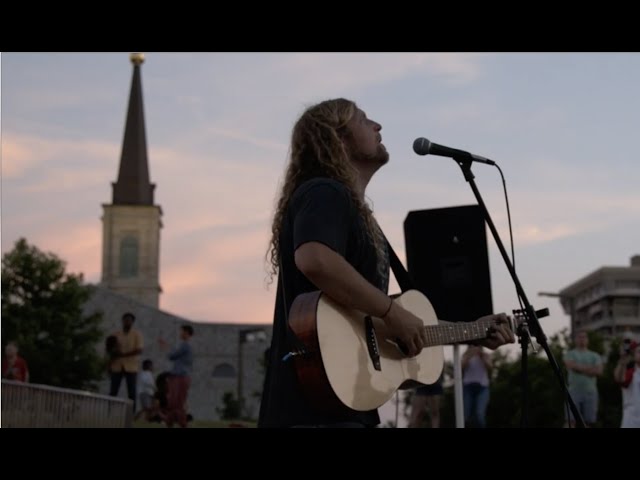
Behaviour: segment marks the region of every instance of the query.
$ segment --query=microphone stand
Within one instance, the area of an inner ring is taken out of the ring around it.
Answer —
[[[470,154],[460,154],[452,157],[461,167],[465,180],[469,183],[476,198],[484,214],[486,222],[489,227],[515,285],[518,294],[524,305],[525,320],[516,330],[522,350],[521,360],[522,370],[522,410],[521,427],[527,427],[528,405],[528,364],[527,360],[528,350],[528,344],[531,340],[531,337],[535,337],[544,350],[569,403],[570,408],[577,425],[584,429],[586,425],[569,392],[560,369],[550,348],[545,335],[538,320],[540,312],[536,312],[529,302],[501,240],[474,180],[474,175],[471,170],[471,164],[473,160]]]

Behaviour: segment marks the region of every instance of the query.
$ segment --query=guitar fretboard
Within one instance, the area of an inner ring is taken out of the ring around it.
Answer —
[[[487,320],[479,320],[474,322],[460,322],[456,323],[443,321],[439,321],[439,325],[427,326],[425,328],[428,342],[426,347],[456,343],[486,338],[488,335],[489,328],[495,325],[495,321]]]

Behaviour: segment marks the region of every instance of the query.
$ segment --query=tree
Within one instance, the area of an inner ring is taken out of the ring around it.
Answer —
[[[20,354],[28,363],[31,382],[73,389],[96,389],[95,382],[102,378],[104,371],[104,362],[96,348],[97,343],[103,336],[100,326],[101,314],[83,315],[82,306],[91,297],[92,287],[84,284],[82,274],[65,273],[66,263],[53,253],[44,253],[21,237],[10,252],[2,256],[2,295],[1,299],[2,319],[2,336],[5,341],[14,341],[19,345]]]
[[[561,386],[557,382],[551,367],[546,357],[529,354],[527,371],[528,401],[529,408],[527,419],[527,427],[562,427],[565,417],[564,398]],[[520,358],[513,362],[505,362],[496,366],[496,374],[491,383],[491,395],[487,412],[487,424],[493,427],[519,427],[521,423],[522,411],[522,374]]]

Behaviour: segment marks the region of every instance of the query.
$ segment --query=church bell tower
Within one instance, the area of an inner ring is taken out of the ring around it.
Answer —
[[[141,75],[141,66],[144,61],[144,54],[134,52],[130,57],[133,67],[131,88],[117,181],[112,183],[113,195],[111,204],[103,204],[102,222],[103,226],[102,277],[101,284],[108,289],[133,298],[152,307],[159,308],[159,298],[161,291],[159,279],[160,235],[162,210],[160,206],[154,204],[154,184],[150,183],[145,128]]]

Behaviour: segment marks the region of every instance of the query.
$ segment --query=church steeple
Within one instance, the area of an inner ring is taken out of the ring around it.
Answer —
[[[145,56],[139,53],[133,53],[130,58],[134,66],[122,151],[117,182],[113,184],[113,204],[103,204],[103,222],[102,285],[111,290],[130,297],[155,308],[159,308],[159,296],[162,291],[159,281],[160,257],[160,236],[162,211],[160,205],[154,205],[154,185],[150,183],[149,178],[140,68]]]
[[[144,55],[140,53],[132,53],[130,59],[133,65],[133,74],[121,156],[117,182],[112,184],[113,188],[113,205],[154,205],[154,191],[155,185],[150,183],[147,154],[146,135],[144,116],[141,74],[141,65],[144,61]]]

